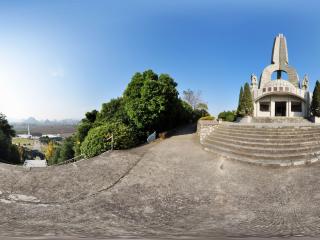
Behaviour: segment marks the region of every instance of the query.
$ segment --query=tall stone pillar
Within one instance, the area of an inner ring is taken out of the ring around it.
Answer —
[[[271,96],[270,105],[270,117],[275,117],[275,102],[273,98]]]

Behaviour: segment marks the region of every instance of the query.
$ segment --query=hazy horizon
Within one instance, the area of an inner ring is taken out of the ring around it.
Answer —
[[[152,69],[157,73],[168,73],[176,80],[180,93],[187,88],[202,91],[203,100],[208,103],[210,113],[215,115],[224,110],[232,110],[236,108],[240,86],[250,79],[251,72],[259,76],[263,69],[269,64],[274,37],[279,33],[283,33],[287,39],[290,65],[296,68],[301,81],[304,74],[308,73],[311,92],[316,80],[320,78],[320,69],[318,65],[320,56],[318,24],[320,20],[317,10],[320,5],[317,1],[278,1],[229,0],[225,1],[184,1],[180,0],[152,1],[143,0],[129,1],[71,1],[48,1],[0,1],[0,84],[1,88],[0,101],[0,111],[10,119],[22,119],[30,116],[40,119],[81,119],[87,111],[94,109],[100,110],[101,104],[121,95],[135,72]]]

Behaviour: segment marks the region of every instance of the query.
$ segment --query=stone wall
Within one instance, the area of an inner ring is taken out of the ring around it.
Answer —
[[[207,136],[214,130],[214,128],[218,126],[218,121],[214,120],[199,120],[197,124],[197,133],[200,138],[200,143],[202,143]]]

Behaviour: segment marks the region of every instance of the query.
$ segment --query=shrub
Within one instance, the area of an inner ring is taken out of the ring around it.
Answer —
[[[225,111],[220,113],[219,112],[218,118],[223,120],[226,121],[231,122],[235,121],[236,117],[236,115],[237,115],[235,111]]]
[[[12,144],[10,147],[10,151],[9,155],[10,157],[10,161],[11,163],[20,164],[21,162],[21,160],[18,148],[17,146]]]
[[[64,161],[73,158],[75,153],[73,149],[74,142],[72,137],[67,137],[63,142],[61,146],[60,157],[59,161]]]
[[[199,110],[200,109],[195,109],[193,112],[193,119],[192,117],[193,122],[197,122],[201,117],[209,116],[210,115],[207,111],[203,109]]]
[[[216,118],[213,116],[203,116],[205,117],[201,117],[200,120],[213,120]]]
[[[107,150],[111,149],[111,141],[106,141],[113,133],[114,139],[113,145],[115,149],[125,149],[133,147],[137,144],[137,138],[135,129],[132,127],[124,124],[120,122],[111,122],[97,127],[90,130],[87,136],[84,141],[81,145],[81,153],[88,157],[92,157],[100,154]]]

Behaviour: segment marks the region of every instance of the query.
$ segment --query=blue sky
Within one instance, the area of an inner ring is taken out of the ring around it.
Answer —
[[[185,0],[111,0],[97,1],[93,0],[17,1],[0,1],[0,110],[11,119],[25,118],[32,116],[41,119],[81,118],[85,112],[94,109],[100,109],[102,103],[121,95],[132,75],[136,72],[151,69],[158,73],[169,73],[176,81],[180,92],[188,88],[201,91],[203,99],[208,103],[210,112],[215,115],[224,110],[236,109],[239,89],[244,82],[250,81],[251,72],[259,76],[264,67],[270,63],[273,40],[278,33],[284,33],[287,39],[289,54],[289,63],[296,68],[301,80],[306,72],[309,76],[312,91],[316,80],[320,78],[320,1],[267,0],[269,1],[229,0],[220,1],[198,0],[191,1]]]

